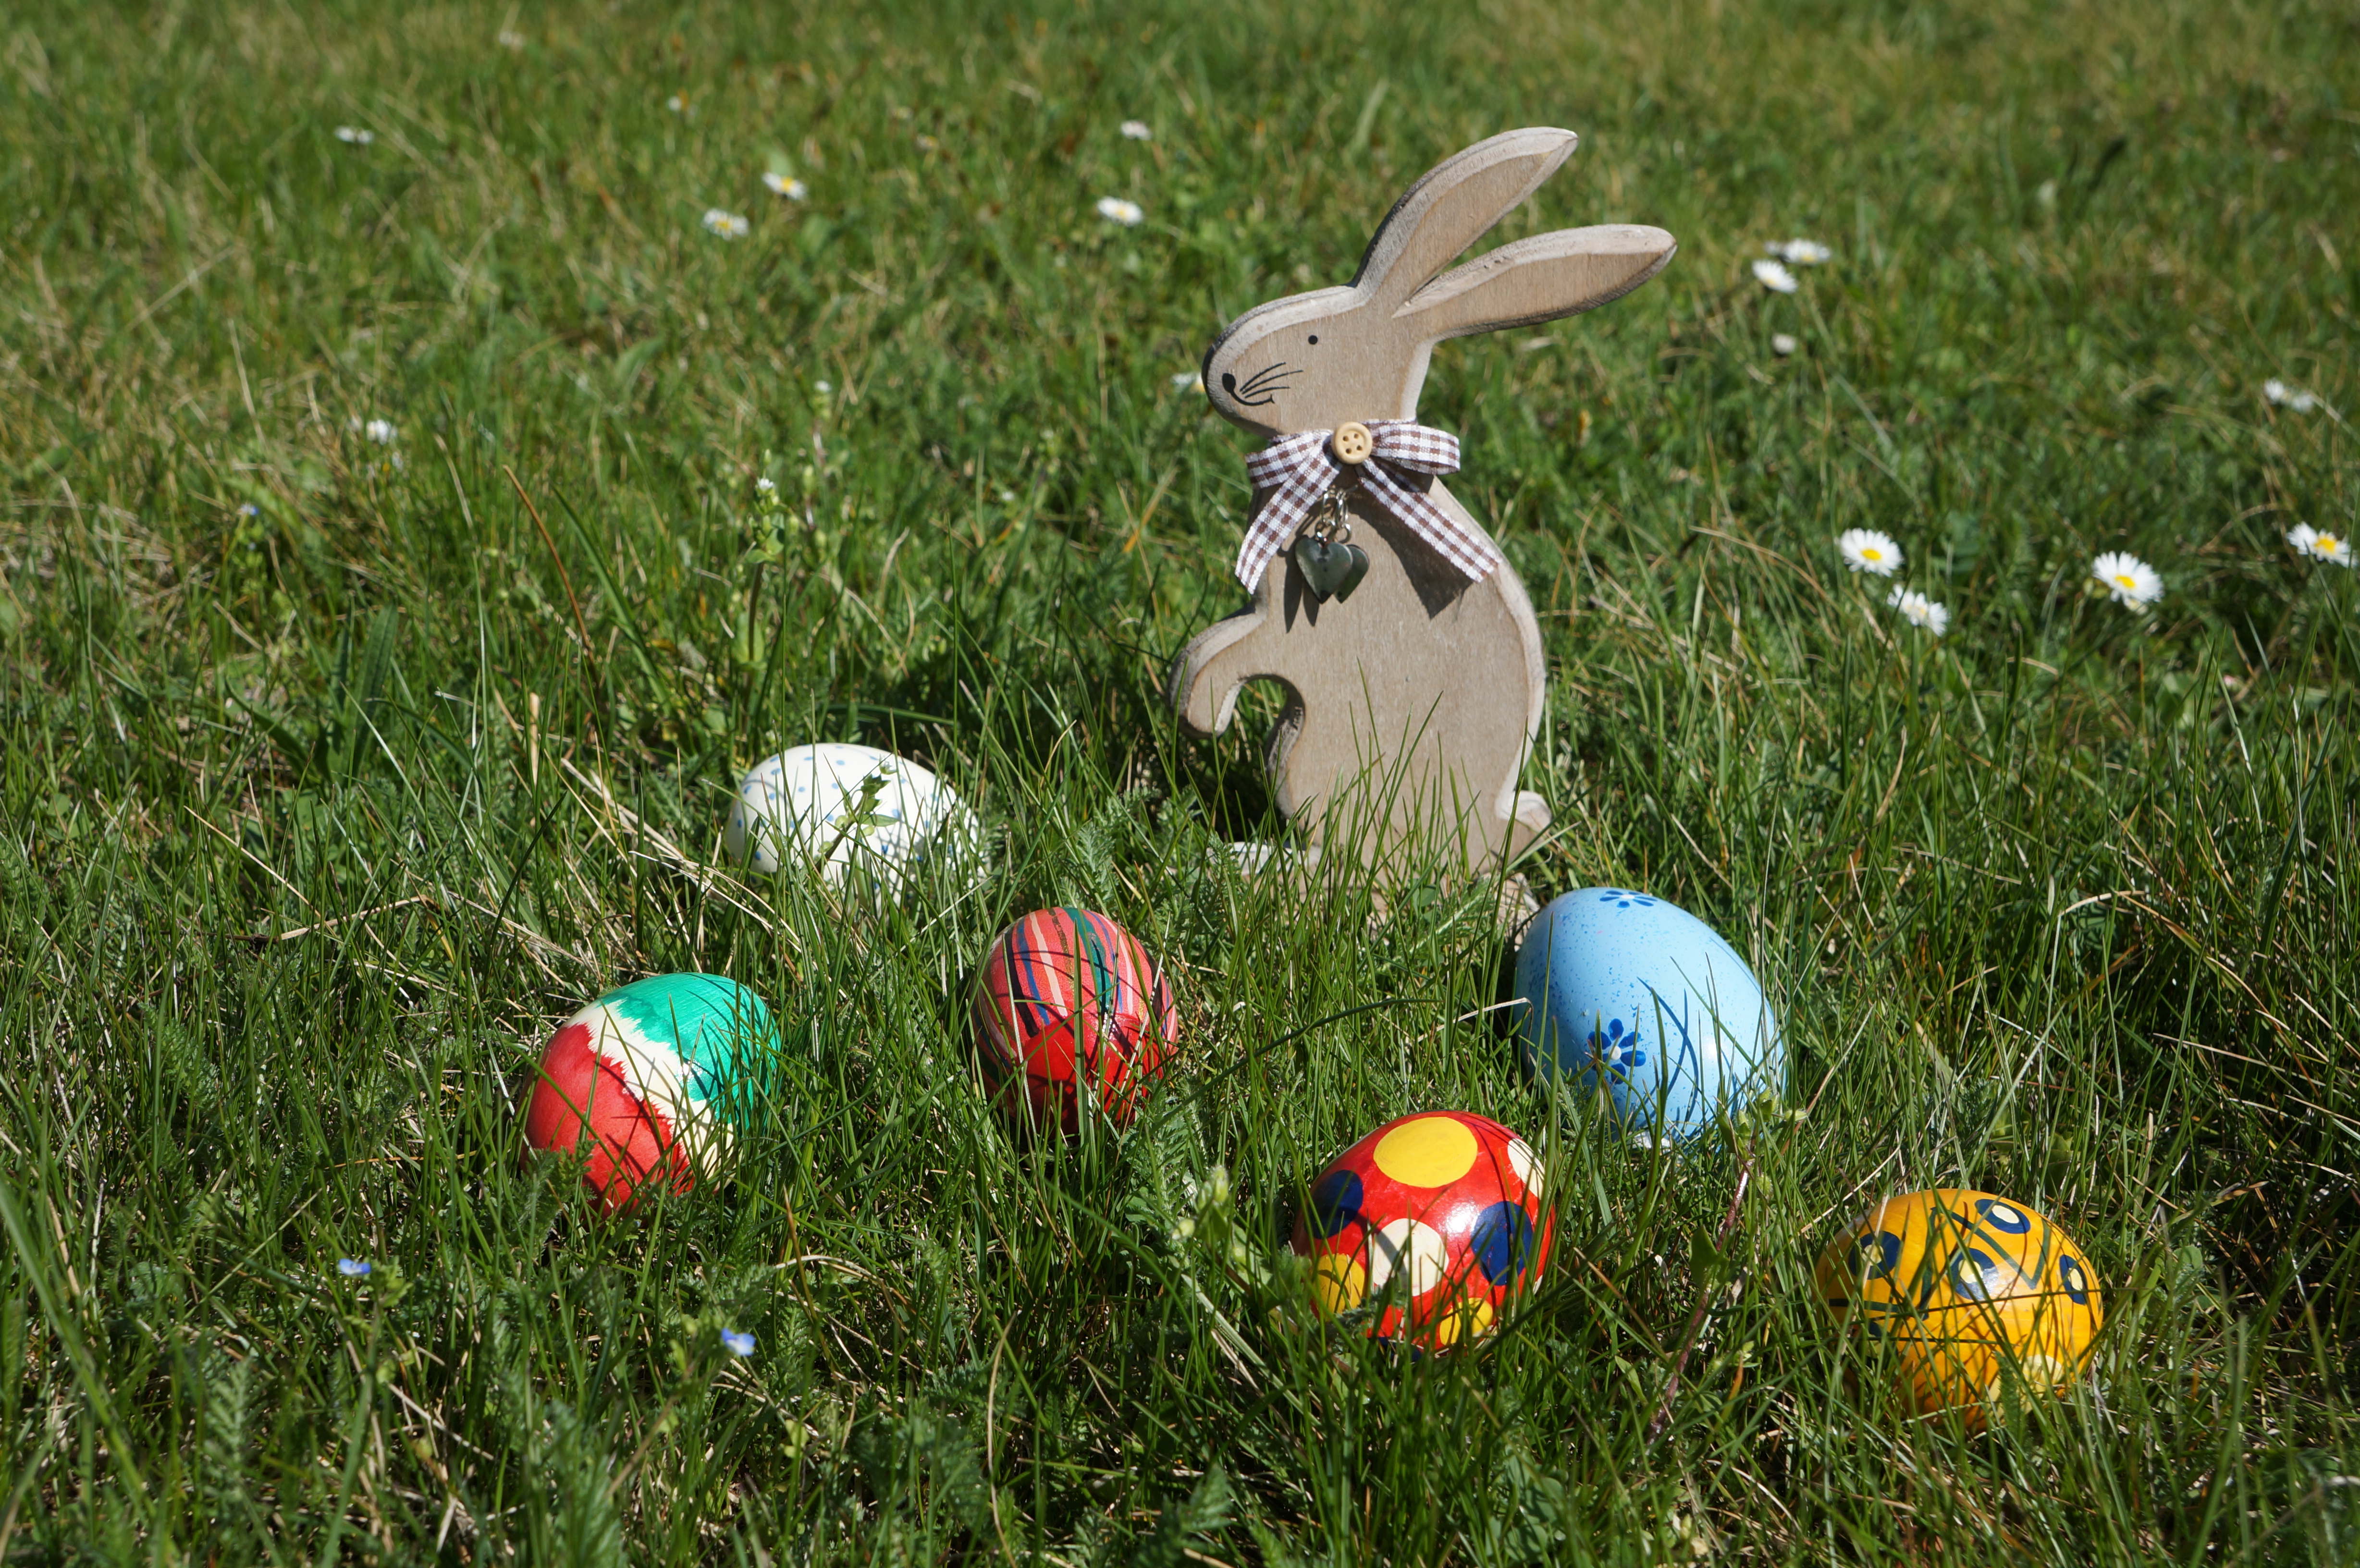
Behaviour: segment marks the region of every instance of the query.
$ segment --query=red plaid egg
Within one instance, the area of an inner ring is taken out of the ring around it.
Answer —
[[[1535,1150],[1509,1127],[1472,1113],[1439,1110],[1389,1121],[1343,1152],[1317,1178],[1292,1237],[1294,1251],[1314,1261],[1316,1298],[1329,1314],[1382,1302],[1369,1333],[1431,1350],[1470,1342],[1491,1331],[1513,1300],[1536,1284],[1546,1264],[1554,1222],[1542,1199],[1542,1171]]]
[[[1011,1116],[1076,1131],[1085,1100],[1118,1125],[1128,1125],[1149,1087],[1161,1074],[1177,1037],[1177,1012],[1170,988],[1137,939],[1107,916],[1086,909],[1065,908],[1036,911],[1017,922],[996,939],[981,967],[972,1010],[978,1047],[997,1103]]]

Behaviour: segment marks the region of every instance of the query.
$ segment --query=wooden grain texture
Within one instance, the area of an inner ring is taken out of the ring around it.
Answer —
[[[1549,821],[1545,802],[1514,786],[1543,713],[1546,665],[1524,586],[1509,566],[1471,583],[1399,522],[1358,494],[1351,499],[1352,539],[1371,555],[1369,574],[1349,599],[1317,603],[1288,552],[1271,561],[1247,610],[1204,631],[1183,650],[1173,670],[1172,695],[1189,726],[1207,735],[1226,729],[1246,681],[1284,681],[1291,695],[1266,754],[1278,806],[1327,848],[1351,842],[1367,865],[1438,846],[1475,870],[1513,855]],[[1207,349],[1203,374],[1209,400],[1225,418],[1266,438],[1377,419],[1414,419],[1433,344],[1448,338],[1566,316],[1617,299],[1663,268],[1677,246],[1665,231],[1626,224],[1559,231],[1513,242],[1446,273],[1443,268],[1548,178],[1575,148],[1574,133],[1540,127],[1502,133],[1447,160],[1410,188],[1378,229],[1353,283],[1271,302],[1240,316]],[[1483,532],[1442,483],[1395,470],[1468,528]]]
[[[1365,861],[1404,841],[1458,840],[1469,866],[1514,853],[1549,821],[1544,802],[1513,788],[1545,689],[1544,650],[1522,583],[1507,569],[1473,583],[1401,523],[1360,495],[1351,504],[1352,539],[1370,553],[1370,572],[1348,601],[1316,602],[1290,553],[1274,558],[1248,612],[1216,624],[1189,645],[1175,688],[1186,724],[1202,734],[1226,730],[1245,681],[1274,678],[1294,692],[1271,736],[1266,758],[1279,809],[1291,819],[1306,819],[1322,844],[1333,825],[1358,840]],[[1464,512],[1437,485],[1428,492],[1450,514]]]

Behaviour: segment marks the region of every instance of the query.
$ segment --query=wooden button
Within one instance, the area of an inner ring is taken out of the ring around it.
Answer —
[[[1373,436],[1366,426],[1357,421],[1346,421],[1336,429],[1330,441],[1334,454],[1339,462],[1349,465],[1358,465],[1366,462],[1373,451]]]

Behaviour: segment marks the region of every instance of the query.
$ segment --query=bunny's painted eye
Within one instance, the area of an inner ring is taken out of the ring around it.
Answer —
[[[1310,334],[1307,341],[1311,344],[1316,345],[1319,340],[1317,334]]]

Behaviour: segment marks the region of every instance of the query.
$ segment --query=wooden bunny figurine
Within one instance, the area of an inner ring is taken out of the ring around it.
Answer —
[[[1202,380],[1216,410],[1273,443],[1251,461],[1254,519],[1237,569],[1253,604],[1196,636],[1175,663],[1171,695],[1190,728],[1210,735],[1229,726],[1243,683],[1273,678],[1292,690],[1266,752],[1278,805],[1329,853],[1354,843],[1362,862],[1376,866],[1416,841],[1441,844],[1472,871],[1513,856],[1548,823],[1546,804],[1515,784],[1543,712],[1546,672],[1542,642],[1525,589],[1487,534],[1433,475],[1457,468],[1456,440],[1415,424],[1432,346],[1448,338],[1551,320],[1610,302],[1656,274],[1675,252],[1674,237],[1655,227],[1609,225],[1549,233],[1513,242],[1446,273],[1442,268],[1546,180],[1576,147],[1573,132],[1533,127],[1497,135],[1448,159],[1410,188],[1379,227],[1352,283],[1265,303],[1236,319],[1207,350]]]

